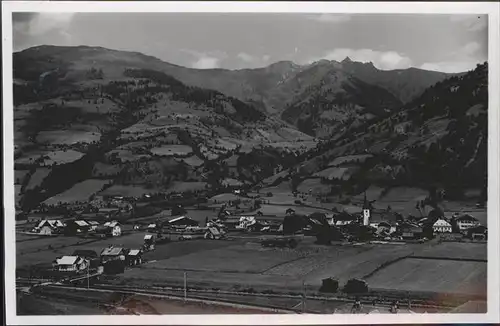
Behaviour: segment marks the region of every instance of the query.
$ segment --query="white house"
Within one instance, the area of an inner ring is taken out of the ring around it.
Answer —
[[[450,223],[443,219],[438,219],[433,225],[433,231],[436,233],[451,233],[452,231],[452,226]]]
[[[106,227],[107,227],[111,228],[111,232],[112,236],[121,236],[122,230],[121,225],[120,223],[116,221],[111,221],[113,222],[107,222],[103,225]]]
[[[63,256],[56,259],[53,264],[54,268],[59,271],[66,272],[75,272],[82,271],[88,268],[90,263],[89,261],[81,257],[77,256]]]
[[[479,224],[478,220],[472,216],[468,214],[466,214],[459,217],[456,217],[453,221],[460,232],[464,231],[470,228],[478,226]]]
[[[60,230],[65,227],[65,225],[62,221],[58,220],[43,220],[39,222],[39,224],[35,227],[34,231],[42,235],[50,235],[56,233]]]

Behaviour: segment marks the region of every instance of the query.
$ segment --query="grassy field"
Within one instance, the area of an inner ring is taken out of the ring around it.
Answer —
[[[180,193],[188,191],[192,191],[205,190],[207,185],[207,183],[203,182],[173,182],[168,188],[168,192],[178,192]]]
[[[135,154],[130,150],[126,150],[120,149],[122,150],[116,149],[118,150],[113,150],[107,153],[106,155],[108,158],[113,156],[116,155],[116,156],[120,161],[124,163],[127,162],[134,162],[144,158],[148,159],[152,156],[143,154],[139,155]]]
[[[198,167],[202,165],[205,162],[197,156],[195,155],[194,155],[187,158],[179,159],[179,161],[182,161],[189,165],[194,167]]]
[[[263,248],[257,244],[246,244],[244,245],[236,245],[223,248],[189,254],[184,256],[167,259],[146,265],[145,268],[170,269],[222,272],[259,273],[271,268],[277,265],[299,257],[296,251],[284,251],[280,252]]]
[[[48,176],[50,172],[50,168],[37,168],[35,172],[31,177],[26,187],[26,190],[31,190],[37,187],[41,186],[42,183],[44,179]]]
[[[71,188],[46,200],[44,203],[47,204],[68,203],[73,203],[79,201],[87,201],[90,196],[100,191],[104,185],[108,184],[111,181],[107,180],[89,179],[76,184]]]
[[[46,155],[51,152],[50,151],[42,150],[35,150],[31,151],[22,153],[21,157],[17,158],[15,161],[16,164],[34,164],[34,161],[44,155]]]
[[[487,264],[480,262],[470,262],[447,260],[435,260],[408,258],[391,265],[377,272],[367,280],[371,288],[375,288],[401,290],[408,291],[422,291],[452,293],[486,294],[486,270]]]
[[[372,155],[368,154],[364,154],[366,155],[353,155],[338,157],[332,160],[328,165],[333,167],[338,166],[345,164],[352,163],[358,163],[356,162],[362,163],[366,161],[368,159],[372,157]]]
[[[41,143],[54,144],[61,144],[69,145],[77,143],[88,143],[97,142],[100,140],[101,134],[96,131],[83,131],[71,129],[72,130],[64,130],[42,131],[37,135],[37,141]]]
[[[184,145],[164,145],[164,146],[151,149],[151,153],[162,156],[169,156],[178,155],[183,156],[192,153],[192,151],[191,147]]]
[[[100,195],[115,196],[135,197],[139,197],[151,193],[158,191],[154,189],[146,189],[145,187],[134,185],[114,185],[99,193]]]
[[[487,243],[471,243],[449,242],[444,242],[440,244],[433,247],[428,247],[416,252],[415,251],[415,255],[424,257],[441,258],[441,257],[451,259],[472,259],[487,260]]]
[[[321,183],[319,178],[310,178],[312,179],[307,179],[300,183],[298,187],[297,186],[297,191],[305,193],[307,193],[311,190],[312,193],[316,195],[322,195],[330,193],[331,189],[331,186],[322,184]]]
[[[64,164],[73,162],[79,159],[84,156],[84,154],[80,152],[73,150],[67,150],[63,151],[54,151],[47,154],[48,158],[49,159],[45,159],[43,163],[46,165],[52,165],[55,163],[60,164]]]

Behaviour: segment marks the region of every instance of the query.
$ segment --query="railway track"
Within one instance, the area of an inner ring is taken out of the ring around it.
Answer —
[[[247,293],[228,291],[219,291],[204,289],[190,289],[187,293],[187,298],[197,300],[207,300],[211,302],[250,305],[254,307],[269,309],[277,309],[291,313],[298,313],[302,312],[311,313],[330,313],[336,307],[348,305],[354,302],[352,298],[312,295],[307,295],[304,300],[302,295]],[[94,284],[89,290],[103,291],[127,294],[132,294],[148,296],[165,296],[173,298],[184,298],[184,290],[180,288],[170,287],[157,287],[139,288],[109,285],[105,284]],[[366,305],[372,305],[374,298],[378,307],[389,308],[394,301],[399,301],[402,306],[406,305],[407,301],[402,300],[401,296],[396,296],[386,295],[384,296],[366,295],[360,297],[361,302]],[[447,311],[457,306],[456,304],[450,305],[423,303],[418,300],[411,300],[411,307],[417,309],[432,309],[442,311]],[[74,287],[55,285],[55,287],[73,289],[77,289]],[[306,302],[305,308],[301,305]]]
[[[60,294],[67,299],[73,298],[79,301],[85,300],[85,292],[89,292],[116,293],[133,296],[141,296],[149,298],[179,300],[189,302],[194,302],[227,306],[235,308],[252,309],[277,313],[283,313],[287,314],[296,313],[300,310],[294,309],[288,309],[282,305],[267,305],[247,301],[236,298],[228,298],[230,297],[221,298],[216,296],[195,294],[190,294],[186,299],[182,294],[143,290],[139,289],[132,290],[119,287],[114,287],[100,288],[92,287],[88,289],[83,287],[74,287],[59,285],[47,285],[48,291],[41,290],[41,294],[45,296],[59,296],[57,290],[66,290]],[[83,292],[78,294],[70,293],[67,290],[78,291]],[[96,299],[90,297],[86,300],[91,301]],[[56,289],[55,292],[50,290]]]

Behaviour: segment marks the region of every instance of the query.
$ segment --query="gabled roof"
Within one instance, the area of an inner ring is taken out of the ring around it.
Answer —
[[[112,222],[107,222],[103,225],[106,226],[111,227],[120,226],[120,223],[117,221],[110,221]]]
[[[80,257],[76,256],[64,256],[56,259],[56,263],[59,265],[72,265],[76,263],[77,261],[81,259]]]
[[[82,220],[77,220],[73,222],[79,226],[89,226],[89,225],[86,221]]]
[[[99,222],[97,221],[88,221],[86,222],[90,225],[99,225]]]
[[[65,225],[62,221],[58,220],[48,220],[47,219],[40,221],[40,222],[37,227],[39,228],[47,224],[51,227],[53,228],[64,227]]]
[[[186,216],[180,216],[176,218],[174,218],[168,221],[169,223],[173,223],[184,220],[187,220],[197,222],[192,219]]]
[[[124,248],[118,247],[108,247],[110,248],[106,248],[101,252],[101,256],[116,256],[122,254],[124,250]]]
[[[140,254],[140,250],[138,249],[133,249],[129,251],[128,255],[131,256],[136,256]]]
[[[465,214],[460,216],[459,216],[454,219],[456,221],[479,221],[471,215],[467,214]]]
[[[451,224],[447,222],[448,221],[442,219],[438,219],[433,225],[434,226],[440,226],[451,227]]]

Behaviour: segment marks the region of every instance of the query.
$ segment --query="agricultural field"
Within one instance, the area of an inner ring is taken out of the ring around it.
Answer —
[[[41,186],[41,185],[44,180],[50,173],[50,168],[37,168],[35,172],[31,177],[26,187],[26,190],[31,190],[37,187]]]
[[[65,164],[73,162],[83,157],[84,155],[83,153],[73,150],[60,150],[58,151],[54,151],[47,154],[45,155],[49,158],[45,158],[42,164],[50,166],[56,164]]]
[[[407,258],[380,270],[370,277],[367,280],[372,288],[401,290],[408,291],[423,291],[449,293],[485,294],[487,288],[486,284],[487,278],[486,276],[487,264],[483,262],[475,262],[427,259]]]
[[[130,150],[116,149],[106,153],[106,156],[107,160],[111,160],[111,158],[115,158],[120,161],[119,162],[123,163],[132,162],[138,161],[142,159],[150,159],[151,157],[150,155],[140,154],[135,154]]]
[[[350,179],[352,175],[356,170],[356,168],[352,167],[351,168],[345,167],[331,167],[314,174],[313,176],[315,176],[325,178],[331,180],[335,179],[344,181]]]
[[[101,134],[97,131],[87,131],[72,129],[70,130],[64,130],[42,131],[38,134],[37,138],[37,142],[42,143],[56,145],[72,145],[78,143],[88,143],[97,142],[100,140]]]
[[[195,155],[194,155],[187,158],[178,159],[178,161],[182,161],[187,164],[194,167],[198,167],[202,165],[203,165],[204,161],[197,156]]]
[[[415,252],[415,255],[421,257],[437,258],[458,259],[456,260],[462,259],[487,260],[487,243],[472,243],[450,242],[443,242],[436,246],[423,248],[422,250]]]
[[[203,182],[173,182],[168,188],[167,194],[168,193],[176,192],[180,193],[190,191],[201,191],[206,189],[207,183]]]
[[[151,149],[151,153],[161,156],[171,156],[175,155],[182,156],[186,156],[191,153],[192,153],[192,151],[191,147],[184,145],[166,145],[164,146]]]
[[[17,158],[14,162],[16,164],[28,165],[35,164],[35,161],[44,155],[46,155],[51,152],[50,151],[44,150],[36,150],[32,151],[21,153],[21,157]]]
[[[340,157],[338,157],[332,160],[328,165],[329,166],[333,167],[340,166],[346,164],[359,163],[363,163],[368,159],[372,157],[373,157],[373,155],[367,154],[363,155],[352,155]]]
[[[179,257],[172,258],[151,263],[145,266],[145,268],[165,269],[191,270],[202,271],[244,273],[260,273],[275,266],[293,259],[300,257],[295,251],[283,252],[276,254],[276,251],[262,248],[257,244],[248,243],[244,245],[236,245],[214,250],[200,252]]]
[[[144,187],[136,185],[117,185],[115,184],[110,187],[99,193],[99,195],[106,196],[113,196],[136,197],[140,197],[144,195],[156,192],[158,190],[152,189],[147,189]]]
[[[321,182],[319,178],[309,178],[311,179],[307,179],[300,183],[297,189],[298,192],[307,193],[311,190],[312,194],[319,195],[325,195],[330,193],[331,191],[331,186],[323,184]]]
[[[83,202],[88,201],[90,197],[100,191],[105,185],[110,183],[110,180],[89,179],[76,184],[73,187],[46,200],[44,203],[48,205],[54,205],[60,202],[63,203],[68,203]]]

